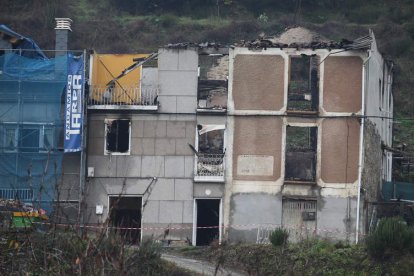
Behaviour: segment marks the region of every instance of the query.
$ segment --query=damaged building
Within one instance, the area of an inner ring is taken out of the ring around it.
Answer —
[[[171,44],[150,55],[91,55],[88,106],[88,138],[85,222],[101,224],[110,218],[111,223],[133,242],[150,237],[170,243],[186,243],[194,245],[205,245],[216,239],[220,240],[261,242],[263,229],[287,228],[293,241],[312,236],[341,240],[356,241],[368,230],[373,211],[369,204],[379,199],[382,180],[391,180],[391,153],[382,149],[392,146],[392,117],[393,113],[392,78],[392,64],[384,59],[378,51],[373,33],[353,41],[332,42],[304,28],[291,28],[277,37],[257,40],[230,47],[222,47],[216,44]]]
[[[224,208],[224,226],[228,225],[228,238],[232,241],[244,240],[253,241],[265,239],[257,229],[283,227],[288,230],[293,241],[315,236],[338,240],[356,241],[367,231],[373,211],[369,204],[378,200],[382,180],[391,179],[391,153],[382,150],[382,145],[392,146],[393,95],[391,91],[392,81],[392,64],[384,59],[378,51],[373,33],[353,41],[332,42],[315,33],[302,28],[291,28],[277,37],[246,42],[229,50],[229,84],[227,128],[226,178]]]
[[[224,191],[225,135],[227,100],[228,48],[211,45],[169,45],[150,55],[104,55],[93,53],[90,58],[90,70],[88,108],[88,151],[85,208],[85,223],[101,224],[110,219],[110,224],[131,242],[136,243],[147,236],[170,243],[188,243],[196,245],[203,245],[221,237],[222,201]]]

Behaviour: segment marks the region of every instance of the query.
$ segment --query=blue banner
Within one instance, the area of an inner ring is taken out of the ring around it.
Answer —
[[[84,68],[83,55],[76,57],[69,53],[68,58],[68,72],[66,89],[65,120],[64,152],[77,152],[82,150],[83,115],[84,83]]]

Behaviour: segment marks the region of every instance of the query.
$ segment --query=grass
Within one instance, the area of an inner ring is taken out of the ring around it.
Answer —
[[[288,244],[287,247],[277,247],[270,245],[246,244],[236,244],[217,247],[186,249],[175,249],[177,253],[188,257],[192,257],[196,256],[201,259],[207,260],[213,263],[220,263],[223,267],[235,268],[249,275],[408,275],[411,271],[411,266],[414,265],[414,256],[408,253],[404,255],[395,254],[392,258],[385,260],[377,260],[369,256],[364,244],[358,245],[351,245],[344,243],[335,243],[324,240],[311,239],[295,244]]]

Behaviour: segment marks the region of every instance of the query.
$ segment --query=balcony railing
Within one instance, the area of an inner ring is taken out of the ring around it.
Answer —
[[[207,181],[220,182],[224,181],[224,168],[225,170],[224,161],[224,154],[215,154],[199,153],[196,159],[195,181]]]
[[[155,86],[143,86],[145,85],[130,87],[125,87],[115,86],[114,88],[110,88],[101,86],[96,86],[90,85],[88,107],[90,109],[134,109],[157,110],[158,106],[158,95],[159,89]]]

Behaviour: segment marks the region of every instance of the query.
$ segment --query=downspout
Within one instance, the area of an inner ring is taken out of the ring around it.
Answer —
[[[371,57],[371,51],[369,51],[368,58],[364,61],[363,66],[363,72],[362,85],[363,89],[362,94],[362,108],[361,113],[362,113],[360,130],[359,149],[358,175],[358,186],[357,207],[356,226],[356,230],[355,243],[357,244],[359,240],[360,209],[361,191],[363,156],[363,143],[365,116],[365,95],[367,92],[367,80],[368,76],[367,73],[366,66]]]

